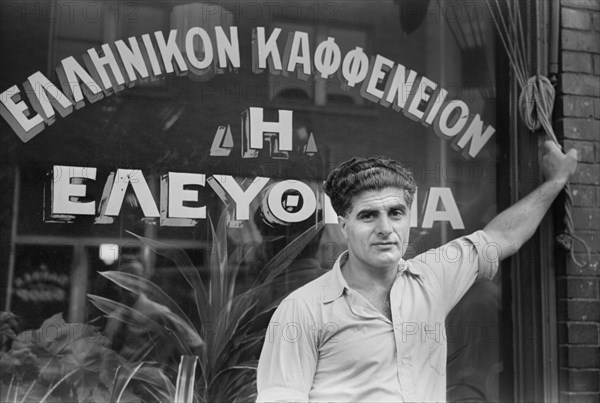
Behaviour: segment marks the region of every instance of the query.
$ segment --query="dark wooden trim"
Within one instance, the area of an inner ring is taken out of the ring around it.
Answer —
[[[514,330],[513,334],[515,382],[514,401],[540,401],[551,402],[558,401],[558,355],[553,222],[548,214],[534,235],[510,261],[512,276],[513,314]],[[511,201],[514,202],[528,194],[543,181],[539,162],[541,157],[540,147],[545,139],[543,132],[531,133],[521,122],[517,109],[519,90],[513,79],[510,101],[510,146],[511,152],[510,177]],[[546,47],[549,36],[549,3],[538,0],[530,0],[522,3],[529,57],[530,74],[540,73],[544,75],[548,73],[548,51]]]
[[[539,253],[541,266],[540,275],[542,320],[541,329],[543,344],[542,365],[544,380],[544,402],[559,402],[558,324],[557,316],[556,271],[556,263],[554,259],[555,235],[554,221],[551,210],[540,225],[540,246]],[[553,62],[555,62],[551,46],[555,43],[552,39],[553,32],[552,17],[554,2],[538,1],[536,2],[537,10],[537,40],[539,73],[548,76]],[[538,136],[540,145],[545,140],[545,136]]]
[[[512,122],[510,118],[513,112],[511,108],[511,89],[510,64],[499,37],[496,41],[496,60],[497,116],[496,120],[497,140],[497,201],[498,211],[504,210],[512,203],[511,192],[513,181],[511,179],[513,162],[511,148],[511,140]],[[509,260],[500,263],[501,288],[501,302],[500,321],[501,325],[500,350],[502,361],[502,369],[499,382],[500,402],[514,402],[514,396],[515,379],[514,362],[513,323],[512,291],[512,266]]]

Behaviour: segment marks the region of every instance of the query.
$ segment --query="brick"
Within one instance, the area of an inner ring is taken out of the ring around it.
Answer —
[[[567,319],[574,321],[590,321],[588,322],[600,321],[600,302],[594,301],[567,300]]]
[[[571,300],[576,299],[580,300],[585,299],[593,302],[595,300],[600,300],[599,295],[599,288],[598,279],[590,276],[586,277],[581,276],[573,277],[566,277],[562,276],[557,279],[557,284],[556,289],[558,298],[562,300],[569,299]]]
[[[557,126],[560,129],[562,134],[565,138],[583,140],[597,140],[600,132],[600,121],[592,119],[568,118],[560,119]]]
[[[587,162],[592,163],[596,161],[596,150],[595,152],[596,144],[593,142],[581,141],[565,140],[563,144],[565,149],[568,150],[574,147],[578,152],[578,162]]]
[[[573,322],[569,322],[559,321],[557,327],[558,342],[559,344],[563,344],[570,343],[569,339],[568,338],[569,332],[569,328],[568,326]],[[561,283],[560,279],[557,279],[557,283]],[[584,343],[587,344],[591,344],[589,343]]]
[[[600,209],[596,208],[578,207],[574,207],[572,211],[573,221],[575,230],[594,230],[600,227]]]
[[[575,392],[595,392],[599,391],[600,383],[600,371],[596,370],[568,370],[569,390]]]
[[[560,368],[558,372],[558,384],[560,385],[559,390],[563,391],[567,391],[569,382],[568,377],[568,373],[566,368]],[[562,363],[566,363],[566,359],[565,361],[560,361],[559,359],[559,366],[561,362]]]
[[[563,288],[564,279],[563,281],[557,281],[556,295],[558,299],[557,306],[557,319],[564,322],[568,321],[568,311],[567,300],[558,296],[563,293],[564,286]],[[565,354],[565,359],[566,361],[566,352]],[[561,338],[561,344],[563,341]],[[564,360],[561,359],[562,363]]]
[[[586,265],[584,267],[580,267],[575,264],[569,256],[566,257],[566,269],[567,275],[574,276],[596,276],[600,275],[600,256],[596,253],[591,253],[590,258],[591,261]],[[579,253],[576,253],[575,256],[577,260],[581,263],[586,263],[587,255]]]
[[[584,74],[565,73],[561,75],[561,90],[564,94],[587,95],[594,97],[600,97],[600,79],[597,77],[592,75]]]
[[[592,393],[570,392],[560,392],[560,402],[567,403],[598,403],[600,400],[600,393]]]
[[[600,41],[598,41],[598,36],[597,32],[591,31],[580,31],[568,29],[562,29],[562,45],[563,49],[568,50],[580,51],[596,53],[600,53]]]
[[[589,118],[594,118],[594,98],[590,97],[567,95],[560,97],[560,101],[562,104],[563,115],[566,117]]]
[[[600,347],[568,346],[568,366],[574,368],[595,368],[600,367]]]
[[[569,344],[577,344],[598,345],[600,338],[600,330],[598,324],[588,323],[568,323],[567,326],[567,339]]]
[[[599,10],[600,8],[600,3],[596,0],[561,0],[561,5],[566,7],[579,8],[593,10]]]
[[[592,18],[592,28],[596,31],[600,31],[600,12],[593,12],[592,14],[591,12]]]
[[[599,76],[600,76],[600,55],[592,55],[593,63],[593,71],[594,75]]]
[[[577,170],[570,180],[574,184],[593,184],[597,185],[600,184],[600,166],[596,165],[589,164],[583,163],[579,163],[577,169]]]
[[[593,279],[569,278],[567,281],[567,298],[582,298],[599,299],[599,287],[597,279]]]
[[[562,8],[561,13],[561,26],[563,27],[581,30],[589,30],[592,25],[592,17],[591,13],[587,10],[564,8]]]
[[[593,71],[593,55],[588,53],[576,52],[568,52],[566,51],[562,53],[562,70],[569,72],[576,72],[587,73],[591,74]]]
[[[598,187],[593,186],[579,185],[571,185],[571,190],[573,197],[573,202],[574,206],[594,207],[600,205],[600,200],[597,199],[598,193]]]
[[[559,345],[558,360],[561,364],[566,366],[566,364],[568,361],[568,345]]]
[[[567,291],[567,285],[568,277],[562,276],[561,276],[556,279],[556,292],[557,298],[558,298],[563,301],[564,301],[568,298]]]
[[[598,253],[600,250],[600,246],[598,236],[599,238],[599,233],[596,231],[583,231],[576,229],[577,233],[575,234],[582,239],[586,243],[589,250],[593,253]],[[580,253],[585,253],[586,251],[585,247],[579,242],[575,242],[575,252]]]

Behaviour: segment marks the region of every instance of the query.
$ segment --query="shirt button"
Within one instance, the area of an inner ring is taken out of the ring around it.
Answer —
[[[401,364],[404,366],[408,365],[409,361],[407,358],[402,358],[401,360]]]

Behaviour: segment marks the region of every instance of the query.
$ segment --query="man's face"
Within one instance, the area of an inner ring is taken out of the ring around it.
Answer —
[[[367,191],[353,197],[351,210],[346,217],[338,217],[341,229],[348,242],[350,256],[355,258],[361,264],[375,268],[395,266],[404,254],[407,247],[410,229],[410,210],[405,197],[405,190],[389,187],[381,190]]]

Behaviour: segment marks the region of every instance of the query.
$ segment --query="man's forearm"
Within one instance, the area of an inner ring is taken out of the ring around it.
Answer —
[[[491,221],[487,225],[484,229],[486,233],[498,246],[500,255],[499,258],[503,259],[515,253],[533,234],[553,202],[564,186],[565,182],[552,180],[545,182],[525,197],[498,215]]]

